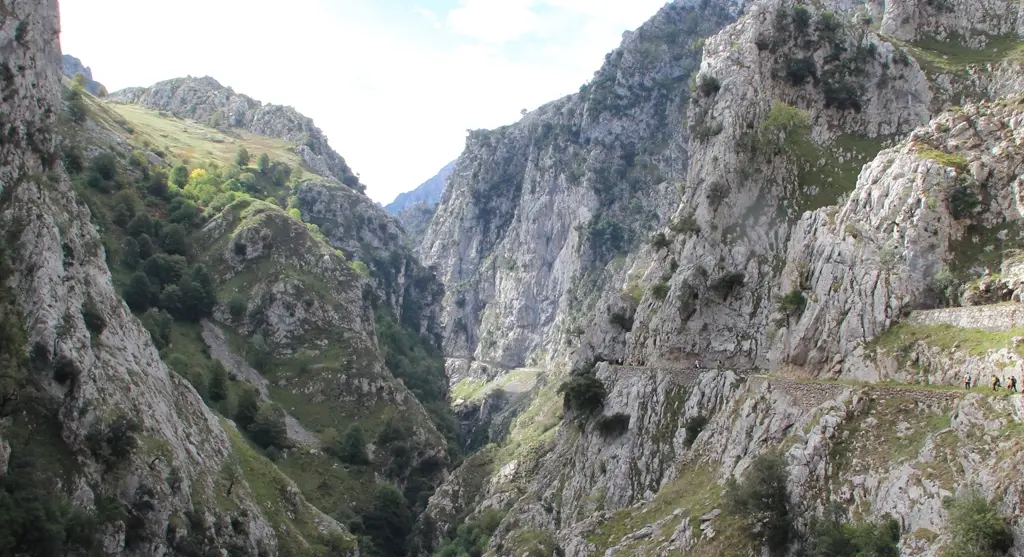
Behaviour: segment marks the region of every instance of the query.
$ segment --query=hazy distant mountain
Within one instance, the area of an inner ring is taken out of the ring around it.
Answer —
[[[93,80],[93,76],[91,68],[84,65],[80,59],[65,53],[62,57],[62,65],[63,73],[69,78],[73,78],[75,74],[82,73],[88,79],[85,88],[93,95],[101,96],[101,92],[105,95],[106,89],[102,84]]]
[[[385,210],[395,216],[405,209],[418,203],[425,203],[429,208],[438,205],[448,177],[454,169],[455,161],[451,161],[434,176],[413,190],[399,195],[393,202],[385,206]]]

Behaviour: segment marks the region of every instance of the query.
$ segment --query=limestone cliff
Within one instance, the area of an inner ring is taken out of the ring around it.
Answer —
[[[22,475],[12,481],[27,482],[26,474],[44,474],[44,496],[54,502],[46,521],[55,528],[64,517],[60,501],[70,501],[80,514],[95,516],[95,522],[67,541],[54,537],[44,542],[112,555],[145,555],[227,550],[254,555],[302,550],[329,537],[352,550],[354,541],[337,522],[310,506],[292,484],[266,460],[239,447],[239,433],[226,421],[218,420],[188,383],[167,369],[146,332],[114,290],[99,235],[90,222],[90,212],[72,189],[59,157],[56,130],[61,107],[57,1],[29,2],[0,2],[0,50],[5,54],[2,67],[5,141],[0,149],[0,231],[3,237],[4,293],[9,292],[17,312],[4,311],[4,334],[24,328],[24,337],[11,352],[27,359],[24,379],[17,381],[16,368],[4,367],[6,405],[2,431],[12,459],[31,465],[6,471]],[[282,499],[268,503],[257,493],[269,487],[278,490]],[[38,546],[14,545],[12,551],[35,553]]]
[[[950,390],[967,376],[973,384],[1020,374],[1018,306],[936,309],[1018,300],[1020,147],[1020,5],[1010,2],[766,2],[704,4],[698,9],[722,15],[699,34],[685,24],[698,7],[676,1],[630,35],[581,93],[546,105],[516,125],[471,135],[420,250],[447,284],[442,320],[454,391],[501,380],[502,368],[542,363],[550,372],[503,440],[457,471],[429,504],[421,536],[435,545],[454,538],[457,523],[492,524],[488,555],[762,555],[764,550],[744,535],[742,519],[722,510],[726,481],[745,476],[756,456],[781,452],[798,533],[789,550],[798,551],[830,501],[839,501],[848,520],[896,517],[902,555],[937,555],[953,541],[944,498],[980,489],[1022,538],[1018,479],[1002,465],[1017,456],[1020,399]],[[657,89],[665,68],[674,68],[682,44],[697,49],[685,74],[690,89]],[[571,377],[598,399],[592,416],[573,407]],[[733,371],[697,375],[691,366],[698,357]],[[856,381],[905,381],[897,388]],[[612,83],[611,97],[594,96]],[[636,65],[646,52],[653,66]],[[551,132],[558,147],[545,152]]]

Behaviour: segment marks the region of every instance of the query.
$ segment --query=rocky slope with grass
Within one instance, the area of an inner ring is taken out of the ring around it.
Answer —
[[[4,124],[7,139],[0,151],[0,174],[4,176],[0,220],[3,241],[4,429],[4,509],[19,500],[16,523],[5,509],[4,527],[10,551],[21,553],[92,551],[109,555],[181,554],[222,550],[256,555],[298,552],[326,542],[346,554],[354,554],[355,540],[340,524],[309,505],[292,483],[261,456],[244,450],[234,427],[209,410],[193,388],[163,363],[148,334],[115,292],[99,234],[90,222],[90,212],[72,188],[58,151],[58,117],[61,113],[57,2],[21,3],[4,1],[0,6],[0,48],[4,53]],[[268,489],[276,493],[273,502],[265,498]]]
[[[112,93],[109,98],[111,102],[137,104],[222,129],[241,128],[257,134],[280,138],[296,144],[296,151],[313,171],[325,177],[333,178],[360,192],[366,190],[342,157],[330,147],[326,138],[310,119],[290,107],[271,104],[264,104],[245,95],[239,94],[208,76],[199,78],[179,78],[161,82],[147,88],[130,88]]]

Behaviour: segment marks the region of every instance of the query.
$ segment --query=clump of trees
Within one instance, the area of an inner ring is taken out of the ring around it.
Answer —
[[[794,510],[791,505],[787,487],[788,474],[783,460],[780,456],[768,454],[758,457],[752,464],[741,481],[730,479],[726,489],[726,507],[729,512],[745,521],[746,531],[751,540],[765,546],[772,554],[780,554],[794,538]]]
[[[999,513],[995,506],[979,493],[973,490],[956,498],[947,498],[943,503],[949,514],[949,530],[950,540],[943,545],[942,557],[994,557],[1006,555],[1014,544],[1013,534],[1006,521]]]
[[[602,408],[607,394],[605,385],[594,375],[593,370],[582,374],[575,375],[558,387],[558,393],[563,394],[563,406],[567,412],[571,411],[581,417],[585,418]]]

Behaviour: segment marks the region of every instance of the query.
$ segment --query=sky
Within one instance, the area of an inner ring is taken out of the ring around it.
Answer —
[[[60,0],[63,52],[80,58],[110,91],[188,75],[213,77],[224,85],[263,102],[290,105],[313,119],[366,185],[371,198],[384,203],[422,183],[462,152],[467,129],[492,128],[518,121],[522,108],[530,110],[579,89],[601,65],[605,54],[619,45],[623,31],[635,29],[665,4],[664,0],[209,0]]]

